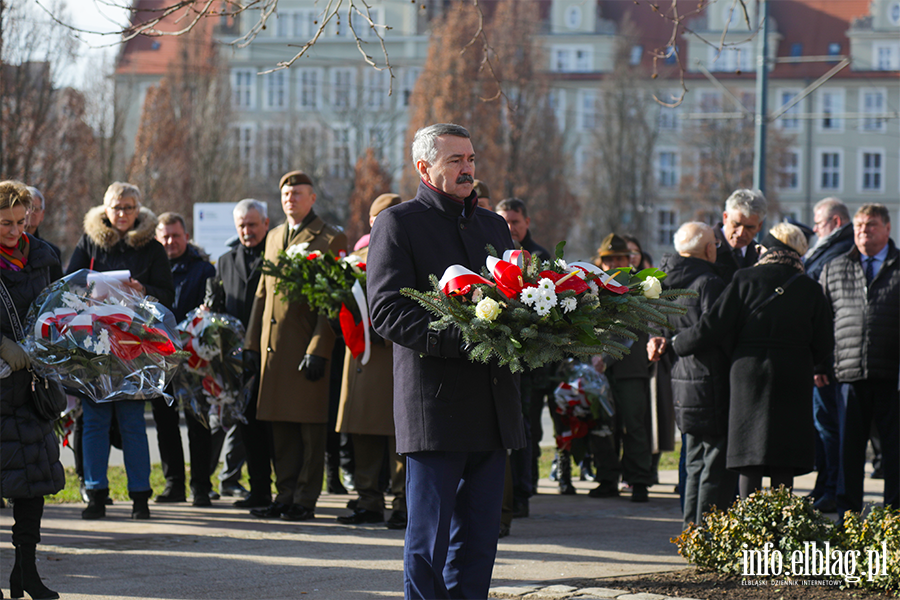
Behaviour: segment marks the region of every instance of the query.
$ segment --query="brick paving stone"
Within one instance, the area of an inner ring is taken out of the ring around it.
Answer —
[[[528,598],[541,599],[558,599],[569,598],[573,593],[578,591],[578,588],[572,586],[560,585],[553,585],[537,589],[534,593],[529,595]]]
[[[519,597],[531,593],[540,588],[540,585],[516,585],[512,586],[502,586],[492,587],[490,590],[489,595],[493,597],[500,596],[508,596]]]
[[[615,598],[629,593],[627,591],[608,588],[591,587],[589,588],[583,588],[573,597],[580,599],[588,597],[593,598]]]

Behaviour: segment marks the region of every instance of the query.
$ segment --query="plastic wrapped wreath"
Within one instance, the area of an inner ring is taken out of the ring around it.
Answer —
[[[159,396],[173,400],[163,392],[185,355],[178,341],[174,316],[166,307],[149,297],[144,297],[121,285],[121,281],[128,278],[128,272],[99,273],[83,269],[52,283],[34,302],[28,313],[26,347],[38,371],[46,373],[54,372],[69,390],[79,392],[98,402],[118,400],[141,400]]]
[[[247,423],[244,415],[247,399],[242,382],[242,360],[244,328],[239,319],[229,315],[196,308],[178,326],[178,332],[184,350],[190,354],[178,372],[173,383],[173,395],[204,424],[208,427],[210,416],[216,417],[225,429],[237,422]]]

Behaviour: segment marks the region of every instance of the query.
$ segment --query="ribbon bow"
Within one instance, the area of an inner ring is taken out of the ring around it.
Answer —
[[[584,262],[573,262],[568,266],[575,267],[585,273],[592,274],[596,276],[594,280],[602,287],[609,291],[620,295],[628,292],[628,287],[618,282],[612,277],[596,266],[590,263]],[[580,273],[579,277],[584,277]]]
[[[515,263],[489,256],[486,258],[486,264],[496,283],[497,288],[508,298],[512,298],[519,294],[524,287],[524,280],[521,267]],[[518,258],[522,258],[520,254]]]

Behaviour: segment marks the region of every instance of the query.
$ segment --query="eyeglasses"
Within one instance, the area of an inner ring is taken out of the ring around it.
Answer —
[[[129,206],[112,206],[108,207],[111,211],[115,213],[131,214],[138,208],[134,205]]]

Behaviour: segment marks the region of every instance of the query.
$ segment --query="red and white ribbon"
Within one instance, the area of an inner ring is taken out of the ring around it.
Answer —
[[[628,287],[618,282],[611,276],[595,265],[585,262],[574,262],[569,264],[569,267],[575,267],[584,272],[596,275],[595,281],[600,285],[609,291],[618,294],[623,294],[628,291]]]
[[[448,295],[456,295],[468,291],[468,286],[475,284],[482,284],[493,285],[493,283],[463,266],[456,264],[447,268],[440,280],[439,285],[444,294]]]

